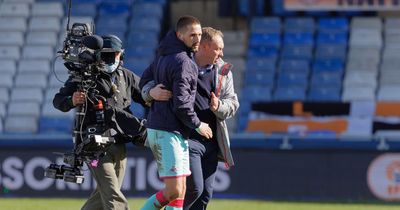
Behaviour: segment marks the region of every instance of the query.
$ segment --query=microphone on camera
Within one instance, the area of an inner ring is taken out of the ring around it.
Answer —
[[[93,50],[101,50],[103,47],[103,41],[102,37],[101,37],[97,35],[90,35],[92,36],[87,36],[83,38],[82,43],[87,47]]]

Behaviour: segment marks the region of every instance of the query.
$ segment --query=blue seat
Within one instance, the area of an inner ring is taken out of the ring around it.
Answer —
[[[329,44],[323,45],[321,44],[316,47],[315,58],[315,59],[320,60],[327,60],[325,59],[332,60],[339,60],[344,62],[346,59],[347,52],[346,45],[337,44],[333,45],[334,44]]]
[[[158,44],[158,34],[154,32],[148,31],[144,31],[146,32],[130,32],[127,37],[127,44],[133,46],[139,45],[144,46],[157,46]]]
[[[322,32],[317,34],[317,43],[320,44],[336,44],[347,45],[348,41],[348,33],[346,32]]]
[[[254,47],[261,46],[272,47],[279,48],[281,45],[281,40],[280,33],[252,33],[250,36],[249,45],[252,46],[256,46]]]
[[[237,15],[246,17],[249,16],[263,16],[264,14],[264,0],[254,0],[250,2],[251,1],[245,0],[237,0],[236,6],[238,11],[236,12],[238,13]]]
[[[324,101],[328,102],[337,101],[341,101],[341,88],[339,87],[311,87],[307,97],[307,100],[311,101],[324,102]]]
[[[39,132],[42,133],[59,133],[70,134],[72,130],[73,122],[74,121],[70,118],[57,118],[41,117],[39,120]]]
[[[252,103],[253,102],[264,102],[271,101],[271,89],[268,87],[263,87],[249,86],[244,88],[242,94],[246,96],[246,100]]]
[[[308,74],[310,71],[310,65],[308,61],[309,60],[290,59],[282,59],[279,64],[279,71],[285,73],[302,73],[308,75]]]
[[[161,24],[159,19],[154,17],[143,17],[141,18],[135,17],[131,19],[130,25],[131,31],[140,32],[147,31],[151,31],[157,33],[159,33],[161,30]]]
[[[277,83],[278,86],[281,87],[298,87],[296,86],[302,87],[306,87],[308,84],[308,75],[305,73],[286,72],[280,72],[278,76]]]
[[[332,59],[334,60],[316,60],[313,65],[313,73],[328,72],[334,72],[338,73],[343,74],[344,70],[344,63],[342,62],[344,61]]]
[[[280,33],[282,29],[282,25],[281,20],[279,17],[254,17],[256,18],[252,18],[250,27],[251,33]]]
[[[284,59],[297,59],[312,60],[313,58],[313,47],[310,45],[285,45],[282,50],[281,54],[281,58]]]
[[[96,7],[96,5],[92,3],[77,3],[79,2],[72,4],[71,15],[74,16],[85,16],[96,17],[97,12]]]
[[[349,29],[349,23],[346,17],[331,17],[329,18],[320,18],[318,22],[318,30],[321,32],[347,32]]]
[[[142,106],[138,104],[132,103],[130,107],[131,111],[132,111],[133,115],[139,118],[144,118],[145,116],[145,110]]]
[[[273,99],[276,101],[304,101],[306,98],[306,89],[303,87],[277,87],[274,92],[273,95]]]
[[[286,18],[285,22],[284,27],[285,32],[306,33],[308,33],[313,34],[315,31],[315,22],[313,18],[307,17],[288,17],[290,18]]]
[[[269,72],[274,73],[276,68],[276,59],[262,58],[251,58],[251,57],[247,59],[246,66],[246,72],[252,73],[261,72]]]
[[[149,66],[151,62],[151,58],[144,57],[138,58],[140,57],[127,57],[124,62],[124,66],[139,76],[141,76],[145,69]]]
[[[253,73],[247,72],[245,76],[245,85],[250,86],[257,86],[268,87],[272,88],[274,84],[275,73],[273,72],[255,72]]]
[[[114,28],[100,27],[96,27],[96,34],[101,35],[106,35],[111,34],[115,35],[120,38],[124,45],[126,39],[125,38],[126,32],[126,28]]]
[[[112,32],[113,28],[114,29],[124,30],[127,31],[127,17],[125,16],[114,15],[112,16],[108,15],[104,15],[104,16],[99,17],[96,22],[96,27],[99,28],[108,28]]]
[[[130,3],[125,1],[123,2],[103,2],[99,5],[99,9],[98,7],[100,17],[104,15],[113,15],[124,16],[128,17],[130,14]]]
[[[248,99],[247,101],[248,98],[242,97],[239,99],[240,105],[240,109],[238,111],[238,115],[240,116],[244,115],[245,116],[249,116],[247,115],[251,112],[252,106],[251,108],[251,103]]]
[[[317,73],[313,73],[311,77],[311,86],[326,87],[341,87],[343,78],[342,77],[342,73],[340,72],[315,72]]]
[[[313,34],[308,32],[294,32],[296,33],[288,32],[290,33],[285,33],[284,38],[284,44],[287,45],[304,45],[313,46],[314,42]]]
[[[238,131],[244,131],[247,127],[247,126],[249,115],[252,109],[252,103],[246,98],[241,98],[240,100],[239,98],[240,104],[240,108],[237,115],[238,117],[238,123],[237,127]]]
[[[245,132],[247,128],[248,124],[248,115],[239,115],[238,118],[237,131],[240,132]]]
[[[129,46],[126,50],[125,52],[127,57],[135,57],[139,58],[143,57],[144,58],[146,57],[153,58],[155,53],[155,48],[140,46]]]
[[[154,17],[160,20],[163,17],[164,13],[163,9],[163,5],[158,3],[135,3],[133,6],[133,10],[132,14],[133,18],[152,17]]]
[[[262,46],[258,47],[251,47],[249,48],[247,53],[247,57],[251,58],[252,57],[262,57],[266,58],[277,59],[278,55],[278,49],[270,47],[265,47]]]

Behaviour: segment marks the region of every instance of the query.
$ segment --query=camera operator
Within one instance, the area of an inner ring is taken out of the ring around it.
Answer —
[[[95,80],[95,84],[94,88],[97,95],[106,100],[105,105],[104,117],[105,125],[109,128],[115,129],[117,133],[114,137],[115,143],[108,147],[105,153],[98,161],[97,167],[89,166],[91,172],[97,183],[97,187],[93,192],[82,208],[84,210],[92,210],[96,209],[111,210],[124,210],[129,209],[127,200],[121,191],[121,187],[125,173],[126,163],[126,149],[125,144],[131,141],[138,136],[145,140],[145,129],[141,120],[133,116],[130,110],[131,100],[145,106],[139,87],[138,88],[140,78],[128,70],[122,67],[123,53],[122,41],[115,35],[102,36],[103,40],[103,47],[100,53],[101,61],[105,66],[99,67],[100,71]],[[84,105],[86,110],[82,127],[85,128],[96,120],[96,115],[93,102],[87,92],[79,90],[79,82],[75,81],[71,75],[64,85],[55,96],[53,102],[56,109],[66,112],[76,107]]]

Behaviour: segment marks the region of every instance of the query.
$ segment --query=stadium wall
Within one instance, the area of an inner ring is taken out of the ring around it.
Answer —
[[[368,149],[361,150],[333,148],[329,149],[318,149],[306,148],[294,150],[283,150],[277,149],[272,146],[261,147],[256,145],[243,147],[239,144],[233,143],[233,150],[237,165],[228,171],[221,163],[215,185],[215,197],[248,198],[278,200],[306,200],[361,201],[382,200],[389,201],[400,200],[400,154],[376,151]],[[10,141],[2,140],[0,144],[0,184],[1,188],[0,197],[87,197],[95,186],[87,170],[85,172],[86,181],[81,185],[68,183],[43,177],[44,168],[54,161],[61,163],[62,159],[52,152],[64,152],[71,148],[71,143],[67,139],[58,141],[46,140],[28,140]],[[146,196],[162,188],[162,181],[158,179],[156,165],[149,150],[130,146],[129,151],[126,177],[123,185],[123,189],[127,196]],[[248,140],[246,145],[251,145]]]

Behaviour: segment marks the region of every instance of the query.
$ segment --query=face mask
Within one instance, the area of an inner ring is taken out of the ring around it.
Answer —
[[[114,63],[110,64],[105,64],[105,72],[110,73],[114,72],[118,67],[120,61],[116,59]]]

